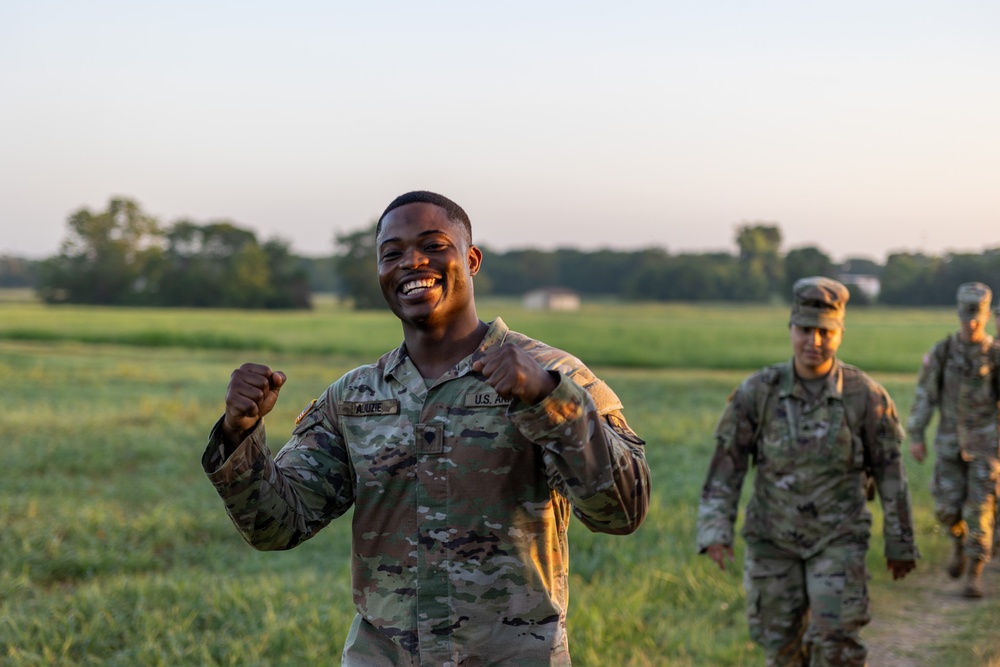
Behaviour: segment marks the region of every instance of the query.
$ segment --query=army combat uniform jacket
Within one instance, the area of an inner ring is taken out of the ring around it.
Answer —
[[[765,542],[805,559],[815,555],[837,539],[867,543],[872,525],[864,490],[864,472],[867,467],[875,479],[884,512],[885,557],[892,560],[913,560],[917,558],[907,482],[899,447],[903,436],[894,404],[886,391],[858,368],[837,361],[814,398],[796,377],[791,362],[770,366],[750,376],[734,392],[717,426],[715,437],[717,445],[700,501],[697,539],[700,552],[713,544],[732,545],[742,482],[751,462],[757,463],[753,492],[747,507],[743,535],[749,542]]]
[[[492,323],[480,348],[428,387],[402,345],[374,364],[357,368],[333,383],[298,422],[289,441],[272,461],[261,425],[223,462],[217,424],[202,463],[243,537],[257,549],[286,549],[296,546],[353,506],[353,593],[357,614],[344,651],[344,664],[483,665],[487,664],[570,665],[565,626],[568,597],[568,524],[571,511],[592,530],[620,535],[637,529],[648,509],[649,481],[642,440],[626,425],[617,396],[576,358],[510,330],[499,318]],[[471,367],[475,360],[497,345],[518,345],[558,378],[557,389],[535,406],[504,400]]]
[[[940,411],[940,418],[934,441],[937,457],[950,460],[969,459],[980,457],[996,458],[998,454],[998,406],[1000,374],[1000,348],[989,334],[979,343],[964,343],[957,332],[935,344],[925,358],[919,377],[915,397],[907,423],[907,432],[912,442],[925,442],[925,430],[936,406]]]

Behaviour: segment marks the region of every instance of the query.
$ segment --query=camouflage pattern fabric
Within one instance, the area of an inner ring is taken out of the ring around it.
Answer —
[[[857,368],[837,361],[819,396],[813,399],[794,375],[791,362],[771,366],[749,377],[734,391],[715,431],[716,449],[699,504],[698,546],[701,551],[711,544],[731,545],[742,483],[752,459],[757,466],[753,492],[748,505],[743,533],[745,538],[767,541],[803,558],[812,557],[835,539],[850,537],[859,542],[868,542],[872,516],[866,505],[864,491],[864,469],[867,463],[876,482],[884,513],[885,557],[896,560],[916,559],[908,486],[899,447],[903,436],[894,404],[885,390]]]
[[[940,412],[940,419],[934,439],[936,456],[951,459],[984,456],[996,458],[998,454],[998,416],[997,392],[1000,361],[1000,347],[989,334],[979,343],[962,342],[960,334],[956,332],[933,346],[930,352],[925,356],[919,377],[914,401],[907,423],[907,433],[912,441],[925,442],[925,431],[936,407]]]
[[[908,486],[900,451],[903,433],[894,404],[885,390],[862,371],[837,360],[815,397],[795,376],[791,361],[771,366],[751,375],[734,391],[715,431],[716,447],[699,505],[697,544],[702,553],[711,544],[732,545],[742,483],[752,461],[757,466],[742,533],[749,545],[763,545],[800,572],[826,566],[831,553],[848,545],[866,551],[872,522],[864,490],[864,469],[869,468],[882,503],[886,559],[913,560],[917,559]],[[768,583],[761,554],[748,547],[744,573],[748,583],[748,608],[757,637],[767,652],[784,645],[795,628],[801,629],[806,608],[821,604],[814,588],[787,589],[788,600],[782,597],[780,578]],[[842,600],[844,613],[831,615],[824,606],[820,620],[815,607],[804,640],[822,644],[825,654],[850,656],[859,644],[855,630],[868,621],[867,595]],[[777,599],[760,607],[755,594],[772,589]],[[842,555],[833,559],[859,577],[852,558]],[[806,664],[790,660],[771,664]],[[792,652],[806,650],[800,642]]]
[[[914,401],[907,423],[907,432],[913,442],[925,442],[925,431],[936,407],[940,416],[933,444],[936,456],[932,488],[937,519],[956,536],[965,536],[965,553],[973,559],[988,559],[992,551],[1000,448],[998,389],[1000,382],[1000,346],[989,334],[980,342],[966,343],[957,332],[935,344],[925,357],[919,377]]]
[[[860,630],[870,619],[865,558],[868,545],[847,541],[831,543],[813,557],[804,560],[766,543],[748,542],[744,575],[750,636],[763,649],[768,667],[864,667],[867,652],[860,638]]]
[[[977,457],[969,460],[940,458],[936,460],[931,489],[935,502],[935,511],[938,521],[949,529],[954,536],[964,541],[964,552],[970,559],[989,561],[992,555],[995,532],[995,510],[997,498],[997,485],[1000,480],[1000,460],[992,457]]]
[[[243,537],[258,550],[293,548],[354,505],[352,578],[357,616],[345,646],[343,664],[485,665],[489,664],[570,665],[565,625],[568,596],[568,524],[571,511],[593,531],[624,535],[638,528],[648,508],[649,476],[641,439],[626,425],[617,396],[575,357],[512,331],[499,318],[492,323],[480,349],[428,387],[402,346],[374,364],[354,369],[329,387],[294,427],[292,438],[272,460],[260,424],[228,459],[222,462],[216,425],[202,463]],[[497,345],[518,345],[554,374],[559,383],[552,394],[534,407],[504,400],[471,367],[475,360]]]

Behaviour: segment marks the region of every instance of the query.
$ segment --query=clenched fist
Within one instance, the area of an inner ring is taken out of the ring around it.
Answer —
[[[556,380],[536,361],[523,350],[515,346],[501,345],[474,362],[472,366],[473,370],[482,373],[486,382],[492,386],[501,397],[508,399],[516,398],[522,402],[531,405],[536,404],[549,395],[557,386]]]
[[[286,381],[286,375],[280,371],[272,371],[269,367],[260,364],[246,363],[232,373],[225,399],[225,414],[223,422],[223,432],[229,442],[237,442],[242,439],[242,434],[254,427],[258,421],[272,410],[276,402],[280,389]]]

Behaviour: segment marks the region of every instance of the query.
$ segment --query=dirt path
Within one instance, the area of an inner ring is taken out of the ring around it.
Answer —
[[[932,570],[919,569],[902,581],[889,585],[888,589],[873,601],[873,620],[862,634],[869,648],[869,667],[941,667],[933,662],[933,646],[956,630],[957,614],[976,605],[980,601],[965,599],[961,594],[965,581],[950,579],[940,565]],[[1000,594],[1000,570],[996,560],[988,565],[983,578],[985,594],[991,598]]]

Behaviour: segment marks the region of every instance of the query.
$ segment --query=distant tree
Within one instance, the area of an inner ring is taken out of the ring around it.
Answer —
[[[59,255],[45,261],[40,268],[38,291],[43,300],[53,303],[59,302],[101,304],[141,304],[148,300],[149,283],[146,277],[147,267],[157,262],[162,252],[159,226],[156,219],[144,213],[135,201],[125,198],[112,198],[105,211],[94,212],[82,207],[68,218],[69,234],[62,244]]]
[[[180,220],[166,232],[167,246],[157,279],[159,303],[166,306],[250,308],[265,308],[272,290],[272,277],[267,255],[260,246],[253,232],[225,220],[200,225],[188,220]]]
[[[229,221],[221,221],[200,225],[183,219],[166,231],[167,246],[158,279],[159,303],[170,306],[287,309],[307,309],[311,307],[311,293],[307,272],[290,252],[286,242],[276,238],[260,244],[252,231],[241,228]]]
[[[648,255],[628,277],[625,294],[628,298],[644,300],[671,301],[720,301],[729,299],[739,278],[739,264],[733,255],[726,253],[686,254],[671,256],[664,254],[655,260],[653,255]]]
[[[284,242],[276,240],[260,245],[253,232],[225,220],[201,225],[184,219],[166,228],[142,212],[138,204],[129,199],[112,199],[107,211],[96,214],[84,209],[73,214],[68,221],[70,232],[59,256],[46,260],[41,267],[38,291],[45,301],[118,305],[253,308],[308,308],[310,295],[307,276]]]
[[[296,260],[301,270],[303,270],[308,278],[311,293],[320,293],[337,294],[341,292],[340,280],[336,268],[337,258],[332,255],[313,257],[297,257]]]
[[[622,251],[607,249],[602,249],[592,252],[586,252],[574,249],[557,249],[554,254],[556,277],[553,282],[558,285],[571,288],[583,294],[596,295],[609,295],[622,294],[628,277],[637,265],[636,259],[639,253],[635,251]]]
[[[738,226],[736,240],[739,250],[739,259],[741,278],[732,297],[741,301],[766,301],[779,292],[782,286],[784,266],[781,259],[780,250],[782,235],[778,226],[760,223]]]
[[[271,309],[311,309],[311,293],[309,275],[307,271],[300,263],[298,258],[291,254],[288,243],[278,239],[271,239],[264,243],[262,247],[270,270],[271,279],[264,307]]]
[[[897,253],[889,255],[881,279],[881,289],[879,299],[883,304],[916,306],[927,305],[939,305],[954,302],[954,291],[957,285],[951,288],[951,295],[943,296],[939,278],[942,264],[941,258],[919,254]]]
[[[953,302],[957,288],[960,284],[968,282],[983,282],[989,285],[996,276],[991,269],[990,257],[985,254],[961,253],[953,253],[945,255],[941,267],[941,298],[946,299],[946,303]]]
[[[982,256],[983,268],[983,276],[980,280],[984,282],[990,286],[994,292],[995,297],[995,301],[1000,301],[1000,269],[1000,248],[985,249]]]
[[[385,302],[381,294],[377,279],[376,250],[376,239],[375,232],[378,221],[374,221],[366,228],[343,234],[339,234],[335,236],[336,258],[336,268],[343,291],[342,295],[352,300],[356,309],[380,309],[385,307]]]
[[[491,288],[491,292],[498,295],[518,296],[538,287],[559,285],[564,287],[560,279],[557,260],[555,253],[534,249],[520,249],[501,253],[484,253],[484,261],[477,280],[482,276]]]
[[[881,276],[884,266],[869,258],[857,257],[850,257],[841,264],[840,269],[841,273],[852,274]]]
[[[26,288],[35,286],[38,269],[39,261],[7,255],[0,255],[0,288]]]
[[[790,298],[793,284],[801,278],[818,275],[836,278],[836,267],[828,255],[814,245],[790,250],[784,257],[784,284],[782,292],[786,299]]]

